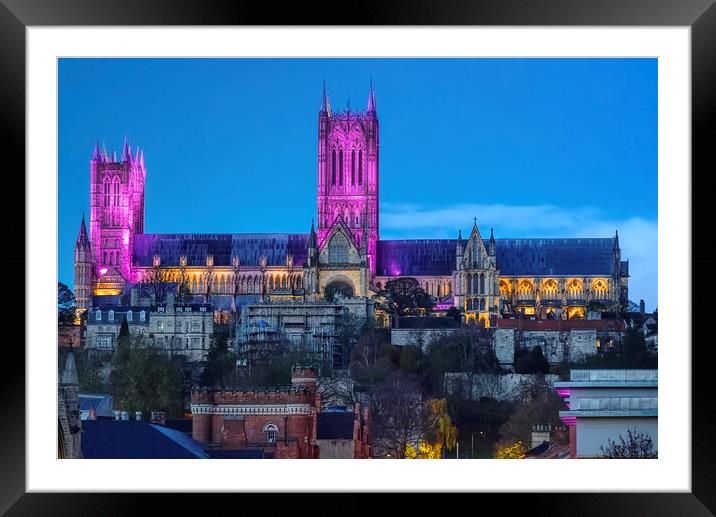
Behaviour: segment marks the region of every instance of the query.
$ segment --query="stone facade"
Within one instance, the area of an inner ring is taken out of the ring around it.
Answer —
[[[153,344],[173,353],[184,355],[189,362],[200,362],[206,359],[214,328],[212,304],[199,304],[175,302],[173,293],[168,293],[166,303],[156,304],[147,299],[139,300],[133,297],[134,304],[126,306],[118,305],[92,308],[87,314],[86,349],[110,351],[115,349],[122,322],[127,321],[130,333],[146,336]]]
[[[120,296],[128,285],[146,280],[156,268],[186,288],[187,292],[223,312],[213,297],[231,297],[231,311],[238,295],[253,295],[266,302],[299,302],[332,301],[335,291],[348,296],[373,297],[388,280],[403,276],[416,277],[444,311],[451,305],[463,311],[466,321],[480,321],[493,326],[495,318],[517,313],[545,318],[583,318],[591,301],[611,305],[628,300],[628,261],[622,261],[617,233],[611,238],[549,239],[496,239],[491,228],[489,241],[483,241],[476,219],[469,237],[464,243],[460,231],[457,239],[379,240],[379,124],[375,93],[371,84],[366,111],[333,111],[325,87],[322,94],[317,127],[317,229],[313,222],[308,233],[226,234],[144,234],[144,193],[146,174],[143,151],[124,142],[121,159],[96,144],[90,162],[90,227],[88,236],[83,217],[75,249],[75,288],[79,312],[92,307],[92,296]]]

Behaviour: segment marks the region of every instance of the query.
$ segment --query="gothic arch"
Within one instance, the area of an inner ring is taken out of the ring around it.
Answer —
[[[543,299],[553,300],[558,298],[558,286],[556,282],[552,279],[548,279],[543,281],[541,290],[541,294]]]
[[[518,298],[521,300],[529,300],[534,298],[534,284],[529,280],[524,279],[519,282],[518,287]]]

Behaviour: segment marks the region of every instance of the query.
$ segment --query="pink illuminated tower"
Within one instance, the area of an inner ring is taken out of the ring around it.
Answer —
[[[319,114],[318,141],[318,246],[323,247],[326,237],[337,222],[342,221],[350,230],[357,248],[361,250],[363,234],[367,235],[367,250],[370,272],[375,273],[376,248],[379,235],[378,225],[379,147],[379,128],[374,91],[371,83],[369,91],[367,110],[363,112],[350,111],[350,106],[345,112],[332,112],[329,97],[324,84]]]
[[[146,173],[143,152],[136,148],[134,156],[125,136],[121,159],[117,161],[116,152],[109,155],[103,145],[101,152],[98,141],[95,145],[90,165],[91,173],[90,197],[91,201],[90,228],[90,236],[96,273],[100,277],[112,270],[122,276],[125,281],[131,281],[131,265],[133,241],[134,235],[144,233],[144,190]]]

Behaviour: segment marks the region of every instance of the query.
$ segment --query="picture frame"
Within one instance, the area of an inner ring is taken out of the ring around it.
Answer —
[[[448,1],[432,5],[428,2],[376,2],[365,6],[349,20],[357,25],[464,25],[677,26],[691,26],[692,92],[692,172],[702,171],[701,175],[692,173],[692,206],[693,236],[711,235],[707,227],[708,187],[696,188],[698,178],[715,169],[711,149],[716,99],[716,8],[711,1],[700,0],[651,2],[644,0],[590,2],[562,0],[524,4],[515,0],[492,0],[479,3]],[[25,148],[25,72],[26,28],[31,26],[120,25],[341,25],[327,8],[295,4],[278,10],[267,5],[221,1],[209,3],[193,0],[178,0],[169,11],[165,3],[154,1],[107,2],[102,4],[77,0],[58,2],[43,1],[2,0],[0,7],[0,59],[4,76],[0,84],[6,150]],[[709,515],[716,511],[716,455],[713,444],[716,422],[706,381],[709,376],[712,353],[706,340],[701,347],[692,347],[692,492],[687,494],[558,494],[521,496],[517,499],[534,513],[600,515],[608,514],[665,515]],[[20,347],[14,347],[15,357],[5,359],[14,367],[5,369],[5,413],[13,417],[5,420],[0,441],[4,472],[0,498],[0,509],[11,515],[72,513],[83,506],[98,514],[131,512],[137,500],[122,495],[52,494],[25,493],[25,355]],[[716,257],[695,237],[692,244],[701,244],[692,255],[691,278],[705,278]],[[693,289],[693,308],[707,307],[706,289]],[[20,256],[15,256],[7,265],[18,270],[25,267]],[[25,154],[15,152],[19,162],[15,170],[25,168]],[[695,335],[685,337],[685,347],[695,341]],[[19,185],[24,191],[24,183],[16,176]],[[694,330],[699,319],[692,317]],[[174,498],[175,503],[184,504],[181,498]],[[349,496],[357,501],[360,495]]]

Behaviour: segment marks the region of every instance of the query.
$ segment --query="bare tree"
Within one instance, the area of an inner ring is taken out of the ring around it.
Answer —
[[[378,455],[384,454],[394,458],[404,459],[408,446],[417,447],[423,435],[425,421],[424,408],[419,382],[414,375],[407,375],[401,372],[393,372],[377,388],[373,393],[371,401],[374,435],[374,446]]]
[[[142,283],[146,286],[150,293],[154,295],[154,298],[157,303],[164,302],[166,294],[170,288],[169,284],[175,281],[175,275],[173,271],[167,268],[163,268],[159,265],[154,265],[145,271],[142,278]]]
[[[608,440],[607,448],[600,446],[601,458],[622,459],[638,459],[648,458],[650,459],[658,457],[658,452],[654,447],[653,441],[649,434],[643,432],[639,432],[636,428],[629,428],[627,431],[627,437],[626,439],[620,434],[617,441]]]

